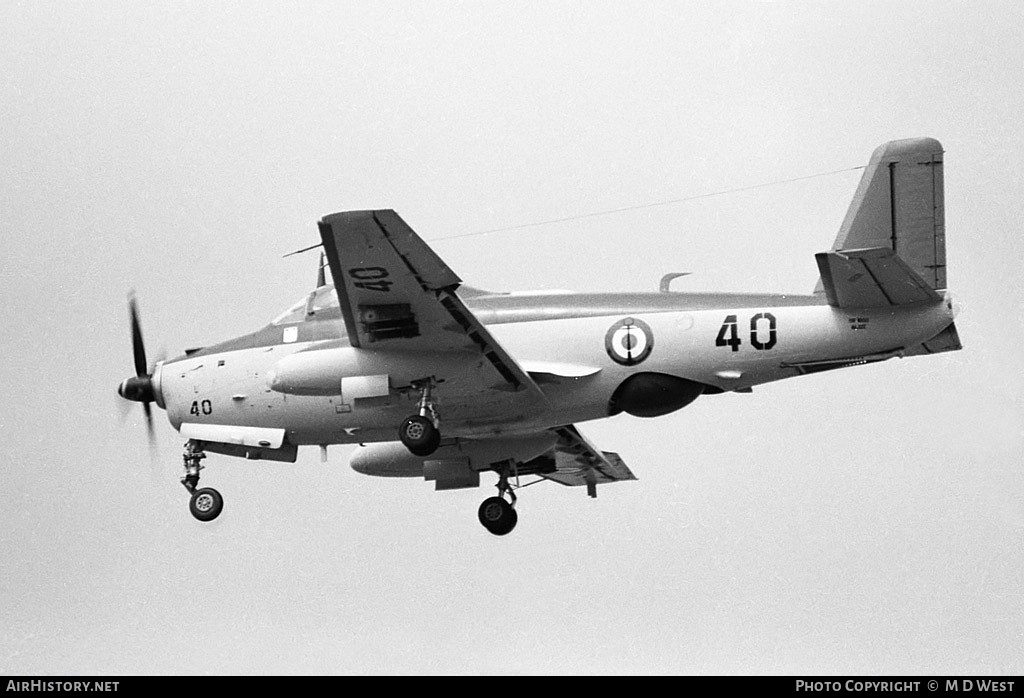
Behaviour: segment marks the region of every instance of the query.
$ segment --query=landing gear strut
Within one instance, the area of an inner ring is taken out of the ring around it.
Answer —
[[[434,384],[433,377],[422,381],[413,382],[413,388],[420,392],[420,398],[418,406],[418,414],[409,417],[404,420],[399,430],[399,438],[412,454],[418,456],[426,456],[431,454],[439,447],[441,436],[438,426],[440,421],[436,403],[431,395]]]
[[[478,511],[478,517],[482,525],[490,532],[495,535],[502,536],[511,532],[517,524],[518,516],[515,509],[516,497],[513,489],[507,480],[512,470],[510,462],[503,464],[499,471],[499,480],[497,484],[498,495],[484,500]],[[507,493],[509,501],[504,498]]]
[[[223,499],[219,492],[212,488],[197,489],[200,470],[204,468],[199,461],[207,457],[202,448],[200,442],[190,439],[185,445],[183,456],[184,466],[184,473],[181,479],[182,484],[191,495],[189,508],[193,516],[200,521],[211,521],[219,516],[223,508]]]

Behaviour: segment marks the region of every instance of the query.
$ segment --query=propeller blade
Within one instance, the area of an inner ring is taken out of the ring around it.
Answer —
[[[144,401],[143,406],[145,417],[148,439],[151,447],[155,445],[155,434],[150,403]]]
[[[148,365],[139,316],[138,304],[134,292],[130,292],[128,300],[132,340],[133,361],[136,375],[123,381],[118,388],[118,394],[124,399],[142,403],[151,457],[155,451],[157,445],[153,421],[151,404],[155,399],[152,377],[156,364],[165,359],[166,353],[162,348],[152,366]]]
[[[137,376],[143,376],[147,375],[147,366],[145,350],[139,319],[137,304],[135,297],[132,294],[129,299],[129,306],[131,321],[132,337],[134,364]]]

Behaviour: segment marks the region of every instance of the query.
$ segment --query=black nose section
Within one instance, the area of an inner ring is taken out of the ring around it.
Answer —
[[[125,399],[140,402],[153,402],[155,398],[151,376],[143,375],[128,378],[121,383],[118,388],[118,394]]]

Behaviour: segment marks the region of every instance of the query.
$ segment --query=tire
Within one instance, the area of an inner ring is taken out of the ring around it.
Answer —
[[[482,525],[492,534],[500,536],[505,535],[512,531],[516,525],[518,516],[514,508],[501,497],[491,497],[483,501],[478,511],[478,517]]]
[[[412,453],[417,456],[426,456],[431,454],[438,448],[441,438],[440,432],[428,418],[416,415],[407,418],[402,424],[399,430],[399,437],[401,441],[408,449]]]
[[[503,536],[511,532],[516,526],[518,519],[518,515],[515,509],[510,508],[508,518],[502,526],[488,529],[492,534],[499,536]]]
[[[192,496],[189,507],[192,514],[196,519],[206,522],[214,520],[219,516],[223,509],[223,498],[217,490],[210,488],[204,488],[196,491]]]

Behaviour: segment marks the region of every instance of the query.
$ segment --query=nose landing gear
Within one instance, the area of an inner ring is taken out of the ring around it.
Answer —
[[[185,472],[181,479],[182,484],[191,495],[189,508],[193,516],[200,521],[212,521],[219,516],[223,508],[223,499],[219,492],[212,488],[197,489],[200,470],[204,468],[199,461],[207,457],[199,442],[190,439],[185,445],[183,456]]]

